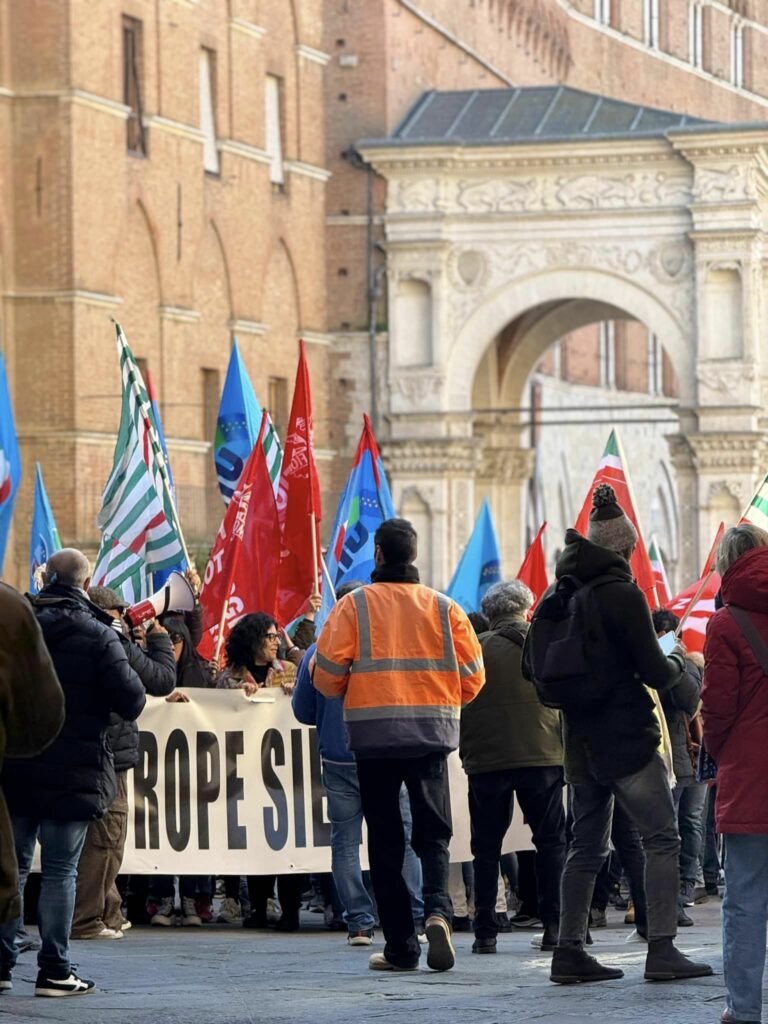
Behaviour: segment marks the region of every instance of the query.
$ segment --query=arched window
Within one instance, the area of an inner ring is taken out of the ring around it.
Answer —
[[[644,0],[643,6],[644,26],[644,41],[650,47],[656,49],[659,45],[659,0]]]
[[[739,22],[735,22],[731,27],[731,82],[738,87],[742,87],[744,83],[744,63],[743,24]]]
[[[611,17],[611,0],[595,0],[594,7],[594,17],[599,24],[606,25],[610,25]]]
[[[703,64],[703,11],[701,2],[694,0],[689,9],[689,50],[690,62],[695,66],[700,68]]]

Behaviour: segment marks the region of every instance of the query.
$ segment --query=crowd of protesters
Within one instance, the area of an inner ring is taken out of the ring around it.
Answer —
[[[708,976],[712,967],[690,960],[674,943],[678,928],[693,926],[690,908],[725,891],[723,914],[725,977],[728,993],[723,1022],[759,1022],[768,911],[768,784],[762,761],[768,730],[768,535],[748,524],[727,531],[720,547],[721,607],[710,624],[703,658],[659,643],[680,625],[671,612],[650,610],[628,567],[638,535],[608,486],[596,488],[587,538],[568,530],[553,584],[533,614],[534,595],[517,579],[493,585],[473,615],[418,580],[416,532],[406,520],[389,520],[377,530],[373,579],[346,584],[318,637],[313,624],[321,603],[314,596],[291,639],[271,616],[253,609],[228,634],[222,668],[200,658],[201,612],[167,613],[140,629],[130,627],[120,595],[106,587],[90,587],[90,567],[83,553],[68,548],[49,558],[40,595],[27,599],[0,585],[0,687],[5,763],[0,801],[0,991],[9,989],[20,950],[38,947],[37,996],[86,994],[95,984],[76,975],[70,960],[70,940],[122,939],[133,924],[299,929],[302,902],[322,912],[327,927],[345,931],[349,946],[371,946],[380,928],[385,944],[368,962],[375,971],[416,971],[424,945],[431,970],[448,971],[455,964],[454,931],[474,930],[473,954],[495,954],[500,931],[528,928],[536,948],[552,954],[551,981],[562,984],[617,980],[624,972],[590,956],[591,932],[606,925],[609,905],[625,912],[629,941],[647,945],[645,979],[659,981]],[[331,876],[120,877],[127,827],[127,774],[138,762],[138,719],[147,695],[187,703],[200,687],[255,691],[277,686],[290,695],[297,720],[316,727],[331,830]],[[468,782],[472,862],[448,865],[452,827],[447,755],[457,748]],[[22,902],[37,840],[41,847],[41,872],[36,914],[40,940],[25,932]],[[534,851],[503,852],[516,800],[531,831]],[[369,873],[360,865],[362,822],[368,829]],[[725,861],[721,870],[718,837],[724,837]]]

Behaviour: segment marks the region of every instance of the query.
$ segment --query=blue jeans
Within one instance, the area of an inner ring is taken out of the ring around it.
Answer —
[[[735,834],[725,836],[725,895],[722,906],[724,975],[727,989],[726,1004],[736,1019],[744,1021],[761,1021],[762,985],[766,953],[766,925],[768,918],[768,834]]]
[[[695,884],[697,876],[704,831],[703,814],[707,793],[707,784],[688,781],[676,785],[672,792],[677,815],[679,833],[681,842],[680,863],[680,877],[681,883]]]
[[[22,893],[30,870],[38,834],[40,839],[42,875],[38,912],[38,923],[43,946],[38,955],[38,967],[52,977],[68,977],[71,970],[69,955],[69,939],[75,905],[77,868],[89,823],[31,819],[13,816],[12,821],[19,872],[20,889]],[[0,926],[0,965],[8,970],[15,965],[18,954],[16,935],[22,919],[15,919]]]
[[[350,931],[366,930],[374,927],[373,902],[364,883],[359,854],[363,818],[356,764],[352,763],[338,763],[323,761],[323,781],[328,801],[328,813],[331,823],[332,874],[341,902],[345,909],[343,917]]]

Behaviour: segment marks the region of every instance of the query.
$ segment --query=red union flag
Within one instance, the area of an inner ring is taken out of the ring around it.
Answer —
[[[275,615],[280,546],[280,531],[274,492],[262,442],[268,418],[264,412],[259,437],[246,463],[215,540],[205,572],[200,601],[203,611],[203,637],[198,649],[203,657],[210,659],[216,651],[222,617],[226,605],[222,642],[235,624],[245,614],[260,611]]]
[[[692,602],[696,599],[696,603],[688,615],[682,633],[683,642],[687,650],[703,653],[707,627],[715,612],[715,599],[721,584],[721,577],[713,570],[714,560],[725,529],[724,522],[720,525],[700,578],[670,601],[666,606],[670,610],[680,619],[685,616]],[[706,585],[701,589],[705,579]]]
[[[517,578],[526,584],[534,595],[534,603],[531,609],[531,613],[534,611],[549,584],[546,568],[546,563],[542,539],[548,523],[544,522],[531,545],[517,574]]]
[[[617,502],[638,531],[638,541],[630,565],[636,582],[645,595],[651,607],[656,607],[659,601],[654,597],[655,585],[654,575],[633,502],[628,470],[625,466],[616,432],[612,431],[605,449],[603,456],[574,528],[585,537],[588,533],[589,515],[592,508],[592,498],[594,490],[599,484],[609,484],[615,491]]]
[[[287,436],[285,440],[278,497],[278,506],[282,539],[278,579],[277,616],[282,625],[287,625],[302,613],[310,594],[318,590],[321,507],[319,482],[314,460],[312,433],[313,428],[310,383],[303,342],[301,342],[299,361]]]

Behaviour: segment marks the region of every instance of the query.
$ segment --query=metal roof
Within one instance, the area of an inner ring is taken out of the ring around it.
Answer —
[[[376,145],[446,144],[473,145],[547,141],[574,141],[599,138],[641,138],[662,137],[670,130],[718,124],[712,121],[621,101],[564,86],[536,86],[500,89],[424,92],[389,139],[366,143]]]

